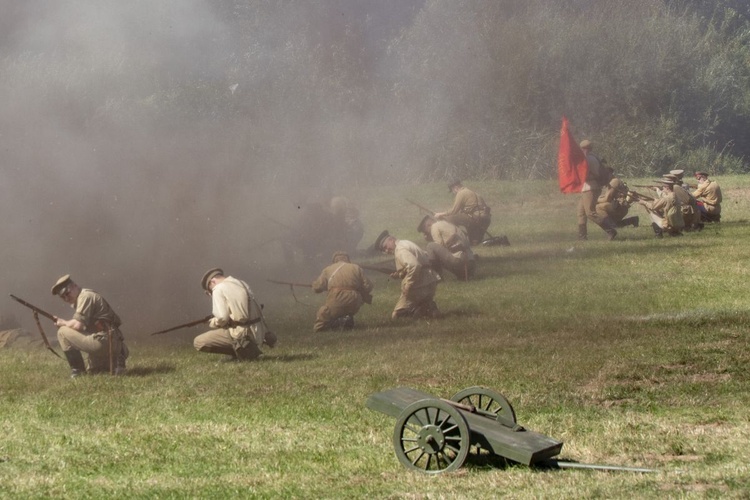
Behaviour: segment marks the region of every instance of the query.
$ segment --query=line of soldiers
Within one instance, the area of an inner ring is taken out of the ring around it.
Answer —
[[[442,270],[448,270],[460,279],[469,280],[474,274],[477,263],[470,245],[480,243],[491,221],[490,210],[480,195],[464,187],[459,180],[449,184],[450,191],[457,196],[451,210],[423,217],[416,229],[429,241],[424,250],[413,242],[395,237],[386,230],[379,234],[372,248],[394,256],[396,270],[390,276],[401,281],[401,294],[391,317],[439,318],[440,312],[434,299]],[[613,239],[616,234],[615,227],[639,226],[638,217],[625,217],[631,205],[637,201],[648,210],[656,236],[662,237],[664,233],[677,237],[684,229],[702,229],[704,222],[720,222],[722,197],[720,187],[702,171],[695,173],[699,185],[692,194],[682,181],[684,170],[674,170],[659,179],[658,198],[647,198],[632,191],[608,169],[597,163],[598,179],[610,178],[604,186],[591,185],[579,204],[579,222],[594,218]],[[121,320],[104,298],[93,290],[81,287],[65,274],[53,285],[51,292],[69,304],[75,311],[71,319],[52,318],[58,328],[57,337],[71,369],[71,376],[109,371],[115,374],[124,374],[129,353],[120,329]],[[194,347],[201,352],[224,354],[231,361],[253,360],[261,355],[263,346],[274,347],[277,336],[268,328],[260,306],[246,282],[224,274],[221,268],[213,268],[206,272],[201,281],[202,288],[212,299],[212,315],[205,320],[211,329],[194,338]],[[310,286],[317,293],[327,292],[326,302],[317,312],[314,331],[336,328],[352,328],[354,317],[364,303],[371,304],[373,285],[359,265],[352,263],[347,252],[336,251],[331,262]],[[350,243],[356,246],[363,233],[358,218],[351,220]],[[580,146],[590,153],[591,144],[584,141]],[[596,202],[593,209],[589,206],[592,198]]]
[[[401,295],[392,313],[392,318],[411,317],[437,318],[441,315],[434,299],[441,272],[445,268],[464,280],[474,275],[475,259],[470,244],[480,242],[490,223],[490,210],[480,196],[462,185],[460,181],[453,181],[448,188],[457,198],[451,210],[425,217],[420,221],[418,229],[428,241],[426,250],[411,241],[397,239],[384,230],[378,237],[372,248],[394,255],[396,268],[391,277],[401,280]],[[74,378],[86,373],[108,372],[118,375],[125,373],[129,352],[120,328],[121,320],[106,300],[96,291],[78,286],[69,275],[63,275],[50,290],[75,309],[71,320],[50,315],[58,328],[57,337]],[[212,268],[203,275],[200,286],[212,300],[212,314],[203,319],[177,328],[208,322],[209,330],[195,337],[193,344],[197,351],[225,355],[227,361],[245,361],[259,358],[263,346],[274,347],[278,338],[269,328],[251,289],[245,281],[226,275],[221,268]],[[354,324],[354,316],[364,303],[371,304],[373,285],[359,265],[352,263],[346,251],[336,251],[330,264],[310,286],[317,293],[327,292],[325,303],[318,310],[313,328],[315,332],[335,328],[351,328]],[[346,223],[347,246],[357,246],[363,231],[357,214],[348,200],[339,197],[331,200],[332,213]]]
[[[626,217],[631,206],[637,202],[646,209],[652,221],[651,225],[657,237],[663,237],[664,233],[673,236],[681,235],[683,230],[702,230],[705,222],[719,222],[721,218],[721,208],[722,196],[720,187],[715,181],[709,180],[707,172],[699,171],[695,173],[698,184],[692,193],[688,185],[683,182],[684,170],[680,169],[672,170],[656,182],[661,186],[641,186],[654,190],[657,194],[656,198],[647,197],[630,190],[625,182],[615,176],[613,170],[593,154],[593,144],[588,140],[583,140],[580,145],[586,156],[589,169],[578,208],[579,239],[583,240],[587,239],[586,221],[590,220],[600,226],[607,233],[609,241],[617,236],[616,229],[628,226],[639,227],[639,220],[637,216]]]

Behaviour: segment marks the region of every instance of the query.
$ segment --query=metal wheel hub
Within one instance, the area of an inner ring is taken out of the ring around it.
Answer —
[[[427,425],[420,429],[417,435],[417,443],[423,451],[430,454],[434,454],[442,450],[445,445],[445,435],[439,427],[432,425]]]

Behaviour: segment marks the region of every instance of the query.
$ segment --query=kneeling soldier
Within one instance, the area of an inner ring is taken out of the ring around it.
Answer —
[[[124,374],[129,353],[119,328],[121,320],[102,296],[93,290],[82,288],[73,281],[68,274],[59,279],[51,289],[52,295],[58,295],[76,311],[71,319],[65,320],[55,317],[55,323],[58,328],[57,336],[60,345],[71,368],[71,377],[76,377],[85,373],[97,373],[108,372],[118,375]],[[87,363],[84,363],[82,352],[88,353]]]
[[[315,332],[338,327],[350,329],[355,325],[353,317],[364,303],[371,304],[372,300],[371,292],[374,286],[358,265],[350,262],[349,255],[345,252],[339,251],[334,253],[331,264],[324,269],[319,277],[312,284],[312,289],[317,293],[327,291],[326,303],[318,310],[314,328]]]
[[[202,288],[212,299],[212,317],[209,322],[210,330],[194,338],[194,346],[198,351],[228,355],[227,361],[245,361],[257,359],[262,353],[259,347],[264,344],[273,347],[276,343],[276,335],[268,329],[262,314],[261,308],[255,300],[248,284],[243,281],[230,276],[224,276],[223,269],[215,268],[206,272],[201,281]]]
[[[392,313],[392,319],[403,317],[421,317],[436,318],[441,316],[434,299],[439,279],[438,275],[431,269],[428,254],[414,243],[406,240],[398,240],[389,234],[387,230],[381,233],[376,240],[374,247],[395,257],[396,270],[390,277],[401,279],[401,295]]]

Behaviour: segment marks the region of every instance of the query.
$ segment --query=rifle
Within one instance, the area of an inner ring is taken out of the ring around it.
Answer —
[[[661,187],[663,186],[649,185],[634,185],[633,183],[633,187],[635,187],[651,189],[655,190],[663,188]]]
[[[208,322],[214,315],[207,315],[206,317],[176,326],[155,332],[149,335],[156,335],[166,333],[180,329],[195,326],[204,323]]]
[[[418,207],[418,208],[432,216],[434,216],[436,212],[433,211],[411,200],[407,198],[406,201]]]
[[[313,305],[298,300],[294,291],[294,286],[304,287],[308,288],[312,288],[312,284],[295,283],[291,282],[281,281],[277,280],[267,279],[267,281],[276,284],[288,285],[295,301],[295,302],[299,303],[303,305],[314,307]]]
[[[301,287],[306,287],[311,288],[313,284],[302,283],[298,283],[283,281],[275,280],[271,279],[267,279],[267,281],[275,284],[288,285],[292,287],[296,286]]]
[[[380,267],[375,266],[371,266],[360,264],[359,265],[360,267],[367,270],[370,270],[390,275],[396,271],[394,270],[388,269]]]
[[[648,201],[654,201],[654,198],[646,196],[634,191],[628,191],[628,195],[633,197],[637,201],[641,200]]]
[[[52,347],[43,329],[39,320],[39,316],[40,314],[45,317],[56,323],[56,317],[49,313],[12,294],[9,296],[21,304],[29,308],[33,311],[35,321],[43,341],[45,347],[58,357],[62,359],[62,358]]]

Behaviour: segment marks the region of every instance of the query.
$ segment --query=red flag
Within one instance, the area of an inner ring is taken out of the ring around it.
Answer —
[[[561,192],[566,194],[581,192],[584,183],[587,175],[588,167],[585,154],[573,137],[569,130],[569,124],[567,118],[563,117],[562,122],[558,155],[558,171],[559,183]]]

